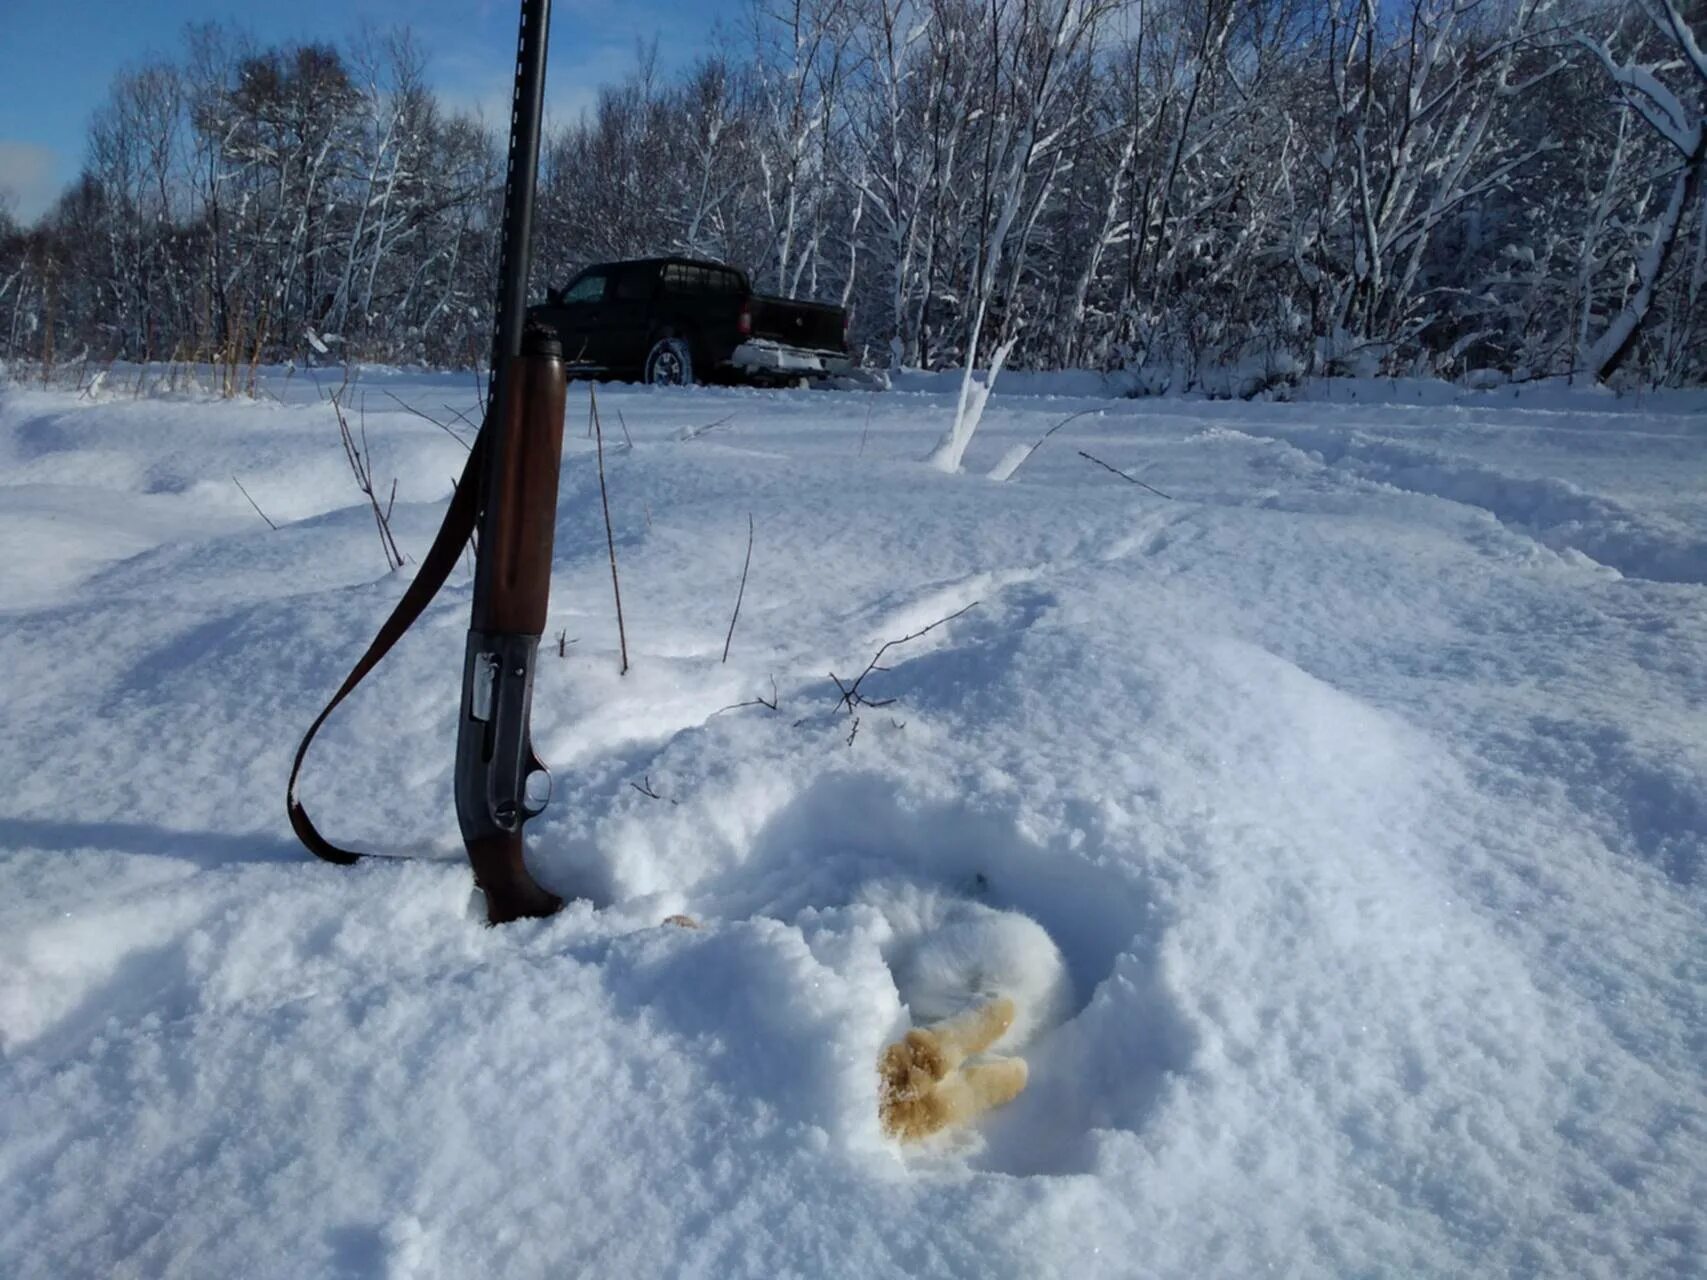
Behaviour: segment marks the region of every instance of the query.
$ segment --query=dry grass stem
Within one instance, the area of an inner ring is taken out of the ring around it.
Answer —
[[[727,634],[721,661],[726,664],[728,658],[733,635],[738,618],[750,566],[754,537],[753,515],[749,512],[748,522],[749,526],[749,534],[738,593]]]
[[[625,675],[629,667],[625,630],[620,595],[620,586],[614,547],[614,536],[609,508],[602,449],[602,430],[596,405],[596,393],[589,383],[589,412],[595,439],[600,490],[607,536],[607,543],[612,577],[619,637],[621,668],[619,674]]]

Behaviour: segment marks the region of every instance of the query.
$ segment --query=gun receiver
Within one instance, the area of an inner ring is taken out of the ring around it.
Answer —
[[[546,619],[553,547],[567,380],[557,339],[549,330],[529,329],[520,355],[510,362],[487,461],[487,502],[482,514],[471,622],[467,638],[455,771],[456,808],[475,878],[485,895],[491,924],[555,913],[563,901],[534,882],[523,861],[522,825],[543,810],[549,791],[540,797],[529,783],[551,777],[531,748],[530,715],[537,650]]]

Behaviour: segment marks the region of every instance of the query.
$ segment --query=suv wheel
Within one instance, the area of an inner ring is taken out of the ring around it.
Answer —
[[[694,381],[693,363],[690,348],[684,339],[672,337],[661,339],[654,344],[647,357],[644,370],[644,380],[649,385],[682,386],[692,385]]]

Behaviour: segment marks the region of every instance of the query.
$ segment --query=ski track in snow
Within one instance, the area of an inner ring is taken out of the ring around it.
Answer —
[[[552,598],[533,727],[557,794],[528,841],[540,879],[580,899],[553,921],[481,928],[450,810],[450,758],[469,586],[465,569],[315,745],[303,794],[334,840],[393,853],[347,870],[314,864],[291,839],[281,795],[295,741],[401,591],[347,470],[330,410],[307,380],[275,375],[262,402],[87,397],[0,386],[0,1259],[8,1276],[698,1276],[1695,1275],[1707,1246],[1707,952],[1707,406],[1684,398],[1644,408],[1545,388],[1506,401],[1384,384],[1335,384],[1291,405],[1097,399],[1086,378],[995,398],[957,477],[921,466],[953,399],[924,376],[889,394],[601,389],[601,412],[633,436],[605,455],[633,670],[619,678],[602,517],[581,389],[572,390]],[[1078,1014],[1035,1045],[1028,1091],[975,1132],[902,1154],[877,1132],[875,1054],[907,1024],[861,884],[897,873],[1029,912],[1055,937],[1075,981]],[[370,370],[355,384],[400,546],[418,557],[436,529],[463,449],[386,398],[470,408],[468,378]],[[963,615],[886,654],[854,716],[836,698],[884,644],[971,605]],[[754,561],[728,663],[720,660],[752,512]],[[1080,448],[1174,495],[1166,502],[1082,460]],[[1026,458],[1013,460],[1067,414],[1089,410]]]

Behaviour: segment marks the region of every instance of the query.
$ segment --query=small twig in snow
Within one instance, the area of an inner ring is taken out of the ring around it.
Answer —
[[[1020,463],[1015,466],[1014,471],[1034,454],[1048,439],[1065,426],[1079,418],[1101,410],[1093,409],[1085,409],[1069,415],[1058,422],[1042,435],[1027,453]],[[1010,479],[1014,472],[1009,472]]]
[[[234,474],[232,479],[243,495],[260,516],[268,525],[272,529],[276,531],[278,527],[264,512]]]
[[[442,407],[444,408],[478,435],[481,426],[468,417],[466,413],[445,402]]]
[[[1132,484],[1139,486],[1165,499],[1171,500],[1171,496],[1111,465],[1081,450],[1078,455],[1113,473]]]
[[[471,450],[471,446],[458,435],[452,428],[418,409],[410,405],[388,389],[384,389],[382,393],[390,398],[406,411],[430,423],[444,432],[464,447],[465,451]]]
[[[762,706],[774,712],[778,710],[779,697],[775,680],[771,675],[772,695],[771,699],[767,700],[761,696],[733,704],[720,708],[712,713],[713,717],[724,712],[749,706]]]
[[[347,391],[349,383],[347,377],[345,384],[330,399],[338,422],[341,443],[359,489],[368,500],[375,519],[389,571],[401,567],[406,560],[397,545],[389,525],[389,509],[382,509],[374,489],[370,451],[365,430],[365,391],[360,399],[360,444],[350,428],[341,398]]]
[[[720,419],[701,426],[683,429],[677,436],[677,441],[690,441],[713,430],[726,426],[732,421],[735,415],[732,413]]]
[[[666,800],[673,805],[680,803],[674,799],[662,796],[653,789],[648,775],[644,775],[644,784],[630,781],[629,785],[646,797],[655,800]]]
[[[973,601],[955,612],[903,637],[885,642],[877,651],[865,670],[850,684],[846,684],[832,672],[828,675],[840,692],[839,703],[852,715],[856,706],[879,707],[894,704],[895,698],[875,700],[866,697],[860,690],[861,682],[875,671],[888,670],[878,665],[884,654],[891,648],[919,638],[933,630],[963,615],[979,605],[981,601]]]
[[[1066,425],[1079,418],[1094,413],[1100,413],[1101,409],[1085,409],[1067,416],[1050,428],[1033,447],[1033,451]]]

